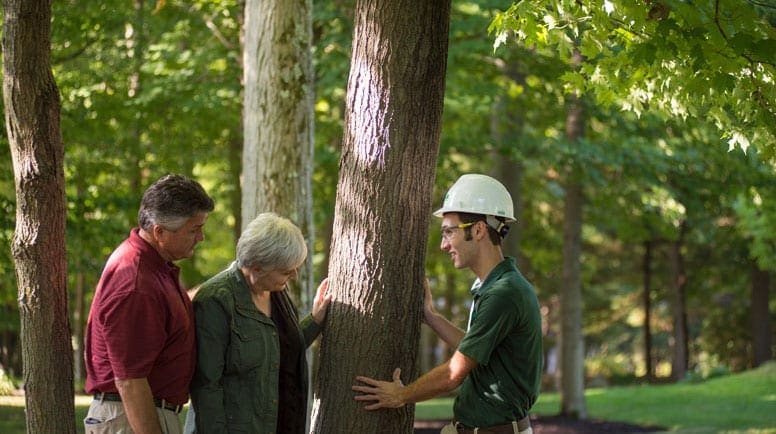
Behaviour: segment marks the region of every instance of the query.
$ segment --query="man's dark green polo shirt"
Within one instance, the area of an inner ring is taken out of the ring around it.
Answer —
[[[525,417],[536,401],[539,391],[543,360],[541,316],[537,298],[532,287],[517,269],[513,258],[507,258],[494,268],[479,288],[474,291],[475,308],[470,326],[457,350],[478,362],[478,366],[470,372],[462,384],[454,404],[454,419],[470,427],[484,427],[509,423]]]

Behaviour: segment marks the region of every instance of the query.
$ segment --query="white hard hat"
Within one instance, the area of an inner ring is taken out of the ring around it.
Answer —
[[[453,212],[458,212],[496,216],[505,218],[507,223],[516,221],[514,217],[514,207],[510,194],[502,184],[494,178],[480,174],[465,174],[460,177],[447,192],[442,207],[432,214],[437,217],[442,217],[444,213]]]

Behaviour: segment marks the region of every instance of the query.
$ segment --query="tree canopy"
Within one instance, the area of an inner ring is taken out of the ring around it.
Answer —
[[[570,0],[555,0],[544,2],[519,1],[495,18],[490,28],[496,39],[496,46],[515,43],[567,60],[577,46],[586,59],[580,70],[565,73],[562,80],[568,89],[580,89],[592,93],[600,105],[615,107],[641,115],[647,112],[656,113],[667,119],[702,119],[716,126],[731,148],[755,148],[772,160],[776,155],[776,56],[776,6],[767,2],[730,0],[687,2],[679,0],[596,0],[585,2]]]

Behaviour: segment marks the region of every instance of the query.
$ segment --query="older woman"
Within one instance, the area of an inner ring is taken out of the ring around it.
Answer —
[[[331,298],[327,291],[327,281],[322,282],[316,293],[311,315],[299,322],[297,312],[286,291],[288,280],[297,278],[297,270],[307,257],[307,248],[301,232],[292,222],[273,213],[263,213],[250,222],[238,241],[236,262],[203,284],[193,299],[196,324],[198,356],[195,374],[191,384],[192,409],[188,417],[195,419],[196,432],[200,434],[241,432],[260,433],[303,433],[305,428],[308,383],[305,350],[319,334]],[[186,431],[192,432],[192,420],[187,420]]]

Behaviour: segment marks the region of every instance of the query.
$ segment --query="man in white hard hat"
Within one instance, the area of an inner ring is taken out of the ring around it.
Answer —
[[[482,174],[468,174],[460,177],[447,193],[443,206],[433,214],[442,218],[442,236],[441,249],[449,253],[456,269],[470,268],[477,277],[472,287],[473,301],[466,332],[455,326],[435,311],[427,284],[425,289],[424,322],[450,346],[457,349],[450,359],[406,386],[400,381],[400,369],[395,369],[391,383],[360,376],[355,379],[364,385],[354,385],[353,390],[361,393],[354,399],[369,402],[365,409],[395,408],[432,398],[461,386],[454,403],[454,421],[442,429],[442,434],[463,433],[494,434],[499,433],[532,434],[528,413],[538,397],[543,359],[540,309],[533,289],[516,267],[514,259],[502,255],[501,242],[508,232],[508,223],[515,221],[511,196],[500,182]]]

